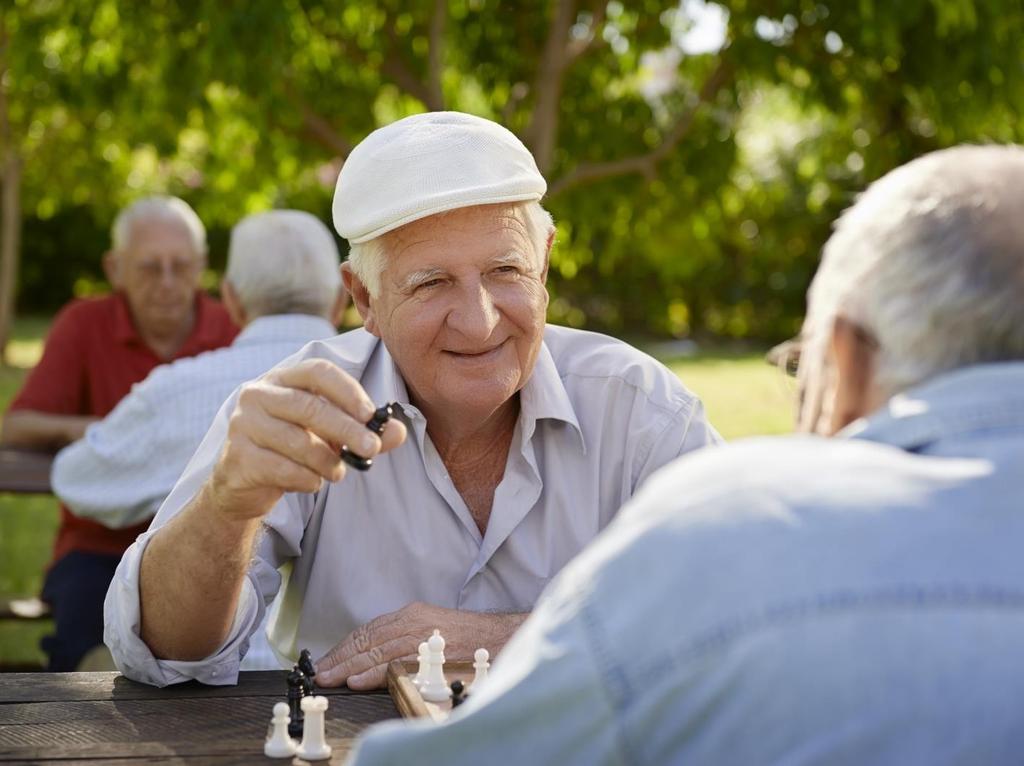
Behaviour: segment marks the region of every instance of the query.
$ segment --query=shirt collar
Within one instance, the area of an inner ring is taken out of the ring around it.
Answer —
[[[947,373],[892,398],[882,410],[868,418],[856,421],[840,432],[840,436],[863,439],[890,444],[909,451],[918,450],[944,439],[985,429],[998,428],[1024,429],[1024,362],[1007,362],[974,366]]]
[[[332,337],[337,334],[333,325],[323,317],[305,314],[281,314],[258,317],[246,325],[239,334],[232,345],[237,346],[252,345],[278,341],[286,342],[291,341],[307,342]]]
[[[581,448],[585,449],[585,442],[576,413],[546,343],[542,342],[533,372],[520,392],[520,419],[526,441],[532,436],[538,421],[545,419],[560,420],[572,426],[579,437]],[[393,359],[382,342],[378,340],[365,369],[362,379],[364,388],[376,404],[395,402],[401,405],[406,416],[411,420],[422,419],[423,415],[410,401],[405,383]]]
[[[525,439],[529,439],[536,427],[537,422],[545,419],[558,420],[566,423],[573,427],[578,436],[581,448],[585,451],[585,442],[578,419],[562,380],[546,343],[542,342],[533,372],[520,393],[521,412],[520,416]]]

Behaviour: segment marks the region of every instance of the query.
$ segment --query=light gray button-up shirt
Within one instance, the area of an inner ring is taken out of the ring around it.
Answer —
[[[425,418],[409,401],[405,385],[383,343],[362,329],[309,345],[282,365],[310,358],[328,359],[360,381],[374,403],[399,402],[410,436],[401,447],[377,458],[368,473],[354,472],[314,494],[288,494],[271,510],[227,641],[214,655],[199,662],[157,661],[139,638],[138,574],[142,555],[152,534],[189,503],[212,470],[222,446],[237,394],[227,401],[175,489],[162,506],[151,528],[125,553],[105,603],[106,641],[124,675],[161,686],[194,678],[207,683],[233,683],[250,634],[283,582],[283,599],[270,631],[273,645],[283,656],[294,657],[303,646],[319,657],[361,624],[417,600],[448,608],[508,612],[529,611],[547,582],[606,525],[645,477],[682,453],[719,441],[698,400],[666,367],[626,344],[602,335],[549,326],[532,375],[520,393],[520,412],[503,479],[496,490],[486,534],[481,535],[429,437]]]

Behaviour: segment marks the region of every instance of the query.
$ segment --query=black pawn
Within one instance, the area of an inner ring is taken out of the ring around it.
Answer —
[[[301,708],[301,700],[305,695],[306,677],[296,664],[287,677],[287,684],[288,688],[287,697],[289,708],[290,721],[288,727],[289,736],[293,738],[301,738],[303,733],[304,714]]]
[[[380,436],[386,424],[394,414],[394,407],[398,405],[386,404],[376,410],[370,420],[366,423],[366,427]],[[360,471],[367,471],[372,465],[372,459],[359,456],[349,450],[347,446],[342,446],[340,456],[348,464]]]
[[[465,688],[463,682],[460,680],[454,680],[450,686],[452,694],[452,707],[455,708],[462,704],[465,700]]]

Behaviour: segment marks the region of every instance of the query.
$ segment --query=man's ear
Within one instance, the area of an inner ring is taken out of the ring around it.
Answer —
[[[329,321],[336,327],[341,326],[347,308],[349,304],[349,292],[343,282],[338,288],[334,302],[329,317]]]
[[[543,261],[541,276],[541,280],[543,284],[546,284],[550,261],[550,255],[553,245],[556,233],[556,229],[552,228],[547,237]]]
[[[363,321],[364,328],[373,335],[380,337],[379,329],[377,325],[373,304],[373,300],[367,288],[352,269],[347,261],[341,264],[341,272],[343,283]]]
[[[835,393],[831,414],[830,431],[834,434],[852,422],[873,412],[884,402],[875,385],[875,368],[877,345],[866,331],[850,320],[841,316],[836,318],[832,330],[831,347],[835,368]]]
[[[239,299],[237,294],[231,284],[227,279],[223,279],[220,284],[220,291],[222,302],[232,321],[240,328],[245,326],[248,321],[247,313],[243,307]]]
[[[114,290],[118,290],[122,288],[122,280],[123,260],[116,251],[111,250],[106,252],[102,258],[102,267],[106,278]]]

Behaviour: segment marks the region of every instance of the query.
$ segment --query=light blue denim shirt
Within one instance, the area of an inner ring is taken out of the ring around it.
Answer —
[[[1024,756],[1024,363],[1006,363],[955,371],[892,400],[886,409],[834,439],[801,436],[759,439],[682,458],[657,473],[604,533],[551,584],[534,613],[497,659],[491,675],[446,724],[388,722],[371,729],[356,750],[355,764],[473,764],[1020,764]]]

